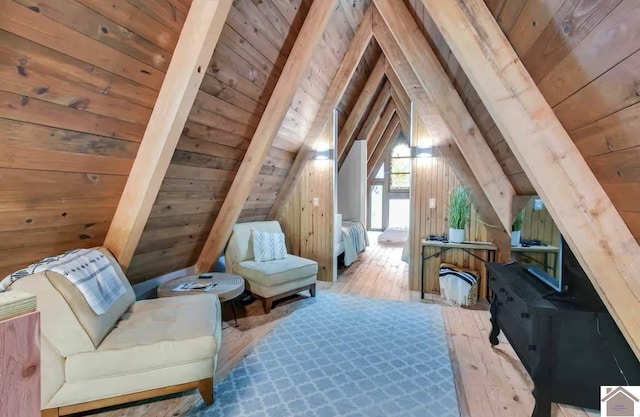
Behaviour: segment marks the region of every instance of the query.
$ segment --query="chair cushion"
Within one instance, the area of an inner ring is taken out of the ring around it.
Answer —
[[[252,244],[255,261],[262,262],[280,259],[284,259],[287,254],[285,243],[285,238],[283,233],[277,233],[263,232],[256,230],[252,230]]]
[[[71,281],[60,274],[50,271],[46,271],[47,277],[53,286],[57,289],[67,302],[82,326],[89,336],[95,347],[99,346],[104,338],[115,325],[120,318],[135,301],[135,294],[128,280],[113,255],[105,248],[98,248],[111,263],[116,273],[126,290],[125,294],[116,300],[104,314],[97,315],[89,305],[84,297]]]
[[[274,233],[281,233],[282,231],[280,225],[277,221],[265,221],[261,222],[257,222],[237,223],[233,228],[233,232],[228,244],[226,254],[227,262],[238,263],[242,261],[255,259],[254,258],[251,235],[252,237],[252,230]]]
[[[220,318],[220,302],[215,294],[199,294],[139,301],[133,304],[111,332],[94,352],[77,354],[67,358],[65,366],[67,382],[88,380],[142,372],[215,358],[220,345],[215,336],[216,325]]]
[[[257,262],[253,260],[244,261],[234,266],[234,272],[242,276],[249,281],[255,282],[266,287],[274,286],[308,277],[317,274],[318,268],[318,264],[314,261],[288,254],[284,259],[275,260],[266,262]]]

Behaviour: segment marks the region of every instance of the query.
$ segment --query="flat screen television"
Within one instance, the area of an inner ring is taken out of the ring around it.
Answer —
[[[561,238],[559,255],[560,265],[558,266],[557,277],[551,275],[532,265],[526,265],[525,267],[530,274],[535,277],[548,286],[553,290],[549,295],[549,299],[563,300],[569,302],[572,300],[580,300],[581,305],[596,306],[600,306],[602,303],[589,279],[565,240]]]
[[[532,264],[529,264],[524,267],[528,273],[535,277],[555,291],[560,292],[566,291],[568,288],[568,286],[563,284],[561,267],[556,276],[551,275],[546,272],[540,268]]]
[[[538,265],[532,263],[528,264],[525,264],[525,270],[530,274],[554,290],[559,293],[564,292],[568,290],[568,279],[564,279],[563,269],[564,270],[565,251],[569,250],[564,240],[560,236],[560,243],[558,246],[558,252],[554,254],[556,266],[553,268],[554,274],[550,274]]]

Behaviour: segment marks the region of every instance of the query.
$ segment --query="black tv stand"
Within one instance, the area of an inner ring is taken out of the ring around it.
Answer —
[[[577,300],[575,296],[567,292],[550,291],[542,295],[542,298],[551,301],[565,302],[566,303],[574,304]]]
[[[640,364],[595,292],[573,292],[571,286],[566,292],[549,295],[549,288],[527,272],[523,266],[487,263],[488,283],[493,293],[490,306],[492,328],[489,338],[491,345],[498,345],[498,333],[503,332],[535,384],[534,394],[536,402],[532,417],[550,417],[552,402],[594,409],[600,409],[600,385],[640,385]]]

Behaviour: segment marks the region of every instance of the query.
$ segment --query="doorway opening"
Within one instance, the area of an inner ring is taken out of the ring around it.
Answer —
[[[378,240],[382,243],[404,243],[408,237],[408,233],[410,217],[410,197],[409,193],[411,181],[411,149],[406,138],[401,134],[391,146],[375,176],[369,182],[369,204],[368,229],[372,231],[383,231]]]

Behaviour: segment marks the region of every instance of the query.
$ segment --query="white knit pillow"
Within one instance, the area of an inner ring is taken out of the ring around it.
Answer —
[[[286,258],[287,253],[286,250],[284,234],[282,233],[277,233],[261,232],[256,230],[252,230],[254,261],[261,262]]]

